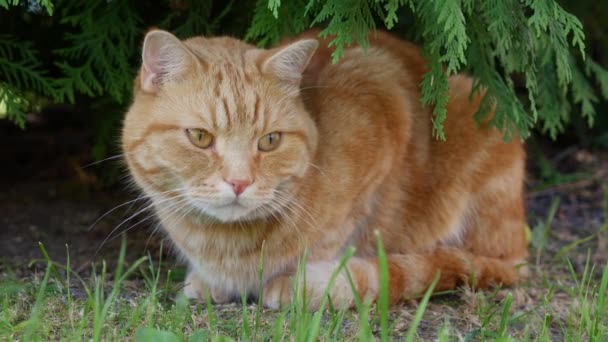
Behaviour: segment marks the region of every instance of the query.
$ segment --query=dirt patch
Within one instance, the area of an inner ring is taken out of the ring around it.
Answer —
[[[111,264],[118,254],[122,233],[126,232],[128,243],[128,260],[133,260],[149,251],[156,253],[162,236],[150,237],[156,222],[149,211],[130,217],[149,203],[138,198],[138,193],[128,191],[120,180],[112,187],[103,186],[103,175],[109,172],[97,172],[108,170],[112,173],[120,169],[120,160],[111,160],[103,163],[85,166],[94,162],[91,157],[92,135],[85,129],[77,124],[66,124],[60,127],[52,121],[41,124],[33,124],[24,132],[9,123],[0,121],[0,212],[0,260],[5,262],[0,267],[9,267],[20,272],[27,272],[29,262],[43,257],[39,244],[43,243],[50,256],[56,261],[65,263],[68,244],[73,269],[86,270],[92,261],[106,260]]]

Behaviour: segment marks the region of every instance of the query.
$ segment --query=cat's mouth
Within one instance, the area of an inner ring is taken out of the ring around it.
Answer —
[[[225,203],[208,203],[196,200],[191,201],[191,205],[197,209],[202,215],[209,216],[226,223],[240,221],[249,219],[253,212],[255,212],[255,207],[253,208],[242,203],[242,201],[238,198],[234,198],[234,199]]]
[[[243,209],[247,209],[247,207],[240,202],[238,198],[236,198],[236,199],[229,203],[218,206],[218,208],[226,208]]]

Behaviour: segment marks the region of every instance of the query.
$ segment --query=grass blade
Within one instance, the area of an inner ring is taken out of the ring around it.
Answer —
[[[252,336],[251,331],[247,309],[247,295],[245,292],[241,293],[242,311],[242,323],[241,338],[246,341],[248,341],[252,340]]]
[[[32,341],[37,339],[33,337],[37,330],[39,326],[42,308],[48,282],[50,277],[52,265],[51,262],[48,262],[44,276],[37,294],[34,306],[32,310],[32,313],[29,318],[26,325],[26,329],[24,335],[24,341]]]
[[[340,272],[345,268],[348,261],[354,254],[355,248],[350,246],[344,254],[339,263],[338,267],[334,271],[330,277],[327,287],[325,288],[321,302],[317,311],[314,315],[309,330],[308,341],[316,341],[318,337],[319,333],[321,320],[323,312],[327,304],[329,296],[329,292],[333,285]]]
[[[509,312],[512,302],[512,296],[510,292],[506,297],[500,323],[499,330],[498,332],[499,336],[504,337],[506,336],[507,328],[509,316]]]
[[[389,284],[388,261],[386,253],[379,232],[375,231],[377,243],[379,282],[379,289],[378,308],[380,315],[380,340],[384,342],[388,341],[389,337],[388,320],[389,294]]]
[[[405,341],[408,342],[413,342],[417,331],[418,326],[420,323],[434,289],[438,282],[440,278],[440,272],[438,272],[419,305],[413,320],[408,330]]]

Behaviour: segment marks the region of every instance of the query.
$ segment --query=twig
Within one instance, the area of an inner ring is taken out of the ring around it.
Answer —
[[[607,170],[600,169],[594,174],[591,177],[584,179],[568,183],[564,183],[544,189],[527,193],[527,198],[534,198],[538,197],[552,194],[559,191],[574,190],[584,188],[607,176],[608,172]]]

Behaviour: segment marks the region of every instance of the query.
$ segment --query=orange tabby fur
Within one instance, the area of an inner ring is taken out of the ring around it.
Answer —
[[[438,272],[442,273],[436,290],[451,289],[463,283],[483,288],[496,284],[513,285],[518,279],[517,265],[527,258],[523,201],[524,151],[519,140],[504,143],[500,132],[482,125],[478,130],[472,117],[480,102],[480,94],[469,98],[472,81],[468,76],[451,76],[447,119],[444,125],[447,142],[436,141],[431,135],[431,113],[420,105],[419,87],[425,64],[418,47],[381,32],[373,35],[367,52],[356,46],[345,49],[345,55],[337,65],[331,65],[326,40],[316,50],[315,30],[271,50],[261,50],[232,38],[192,38],[181,42],[164,31],[151,31],[145,38],[142,69],[135,84],[135,100],[124,121],[123,146],[131,173],[139,186],[151,197],[163,226],[191,267],[184,290],[188,296],[202,300],[207,289],[216,303],[237,299],[242,292],[255,297],[263,285],[263,304],[276,308],[290,301],[293,295],[291,281],[298,259],[307,248],[306,284],[312,308],[316,306],[342,254],[348,246],[356,246],[356,253],[347,266],[360,296],[374,300],[378,295],[378,269],[374,231],[379,232],[388,255],[391,301],[422,294]],[[348,307],[355,303],[346,275],[340,274],[329,294],[335,306]],[[212,147],[198,148],[188,139],[185,129],[204,129],[215,136]],[[264,153],[256,148],[259,139],[272,132],[281,132],[279,148]],[[242,195],[231,194],[229,183],[236,179],[247,185]],[[264,252],[264,284],[259,284],[258,265]]]

